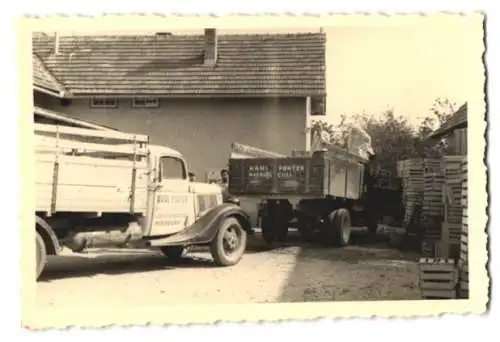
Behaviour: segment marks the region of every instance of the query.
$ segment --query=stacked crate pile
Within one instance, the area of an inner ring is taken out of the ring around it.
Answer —
[[[445,156],[443,159],[443,167],[445,171],[445,182],[446,186],[443,194],[444,210],[444,219],[442,225],[442,238],[441,245],[443,250],[444,256],[448,256],[458,258],[460,250],[460,244],[461,238],[463,206],[462,205],[462,188],[463,174],[462,169],[464,158],[463,156]]]
[[[462,210],[462,222],[460,251],[459,268],[459,278],[460,282],[459,287],[459,298],[469,299],[469,291],[468,260],[468,215],[467,211],[468,207],[468,175],[467,159],[465,158],[462,163],[462,194],[461,198]]]
[[[443,215],[442,191],[445,180],[441,162],[439,159],[427,159],[426,162],[424,172],[424,191],[421,224],[423,245],[430,246],[427,248],[432,250],[432,254],[435,254],[435,244],[441,240],[441,224]]]
[[[456,289],[458,281],[458,272],[455,261],[453,259],[443,258],[420,258],[419,263],[419,285],[423,299],[455,299],[457,294]]]
[[[418,206],[422,204],[423,188],[424,183],[423,176],[423,159],[410,159],[406,160],[398,161],[398,175],[402,180],[403,200],[403,204],[406,209],[404,218],[405,222],[410,222],[414,213],[414,209]]]
[[[444,181],[442,169],[441,159],[431,158],[417,158],[398,162],[398,175],[402,178],[403,192],[403,198],[405,209],[405,221],[411,225],[412,219],[414,224],[418,225],[416,233],[421,237],[421,251],[424,256],[433,256],[435,251],[435,245],[440,237],[440,227],[442,220],[442,185]]]

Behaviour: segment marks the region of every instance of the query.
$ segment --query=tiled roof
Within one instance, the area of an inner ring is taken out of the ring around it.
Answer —
[[[60,83],[54,78],[44,65],[40,58],[34,53],[32,57],[33,79],[33,85],[53,93],[59,94],[65,90]]]
[[[467,123],[467,103],[465,103],[441,126],[431,134],[430,138],[436,138],[452,130],[457,127],[461,126]]]
[[[75,96],[81,96],[98,94],[121,95],[141,94],[174,96],[179,95],[267,95],[290,96],[323,96],[325,92],[325,49],[326,37],[324,33],[301,33],[297,34],[243,35],[219,35],[218,40],[218,57],[215,66],[204,65],[204,36],[162,36],[158,35],[140,36],[59,36],[59,54],[53,54],[55,37],[41,34],[34,35],[33,48],[53,75]]]

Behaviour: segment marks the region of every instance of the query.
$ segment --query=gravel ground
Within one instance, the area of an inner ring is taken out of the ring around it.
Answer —
[[[205,250],[195,251],[180,263],[172,264],[158,252],[139,250],[102,250],[79,254],[65,252],[66,256],[52,257],[42,278],[37,285],[37,308],[43,310],[60,309],[88,306],[113,306],[125,303],[129,305],[208,304],[351,300],[381,300],[420,299],[416,261],[418,256],[391,249],[383,242],[367,244],[358,243],[345,248],[325,248],[293,242],[271,249],[264,249],[258,236],[250,239],[249,250],[239,264],[228,268],[214,267],[210,256]]]

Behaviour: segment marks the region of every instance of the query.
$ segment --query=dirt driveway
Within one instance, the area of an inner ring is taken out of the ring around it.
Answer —
[[[138,250],[104,250],[99,253],[75,254],[68,253],[63,257],[51,258],[42,279],[37,285],[37,307],[42,310],[73,308],[85,306],[112,306],[124,303],[128,305],[142,305],[289,302],[303,301],[420,299],[417,274],[416,256],[389,249],[385,243],[364,245],[358,244],[340,249],[319,247],[295,243],[269,250],[263,249],[259,237],[254,237],[251,242],[247,253],[238,265],[228,268],[214,267],[209,254],[201,249],[180,263],[172,264],[158,252]]]

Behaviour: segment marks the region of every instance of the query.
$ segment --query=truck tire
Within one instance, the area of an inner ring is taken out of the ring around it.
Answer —
[[[210,245],[210,251],[215,263],[219,266],[231,266],[237,264],[241,259],[246,249],[247,238],[247,234],[237,219],[233,217],[228,217],[223,220],[214,239],[212,241]]]
[[[47,253],[45,243],[40,233],[37,230],[36,235],[36,280],[38,280],[44,269],[46,264],[47,258]]]
[[[313,242],[314,235],[316,230],[316,223],[313,219],[309,218],[300,218],[298,222],[298,229],[301,236],[304,241],[309,243]]]
[[[350,215],[348,210],[344,208],[336,210],[329,215],[329,224],[325,227],[324,232],[324,242],[329,245],[333,245],[341,247],[347,246],[349,244],[351,233],[351,220]]]
[[[173,261],[177,261],[187,254],[187,248],[183,246],[165,246],[160,248],[161,252],[169,259]]]
[[[271,245],[273,244],[276,238],[275,234],[274,229],[273,221],[268,217],[263,217],[261,220],[261,225],[262,237],[266,244]]]

